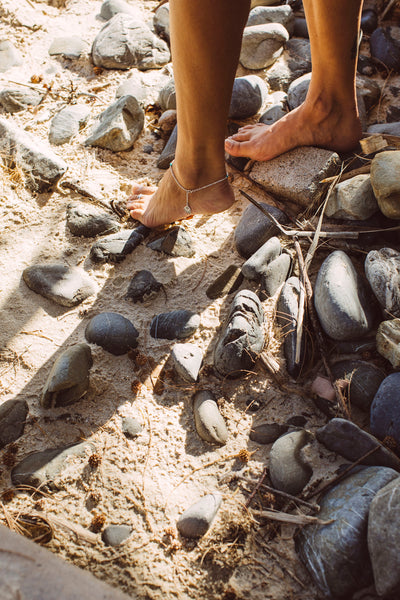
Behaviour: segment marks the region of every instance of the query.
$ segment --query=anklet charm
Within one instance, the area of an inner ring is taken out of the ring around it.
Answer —
[[[192,210],[189,203],[189,196],[194,193],[205,189],[215,185],[224,181],[228,178],[228,173],[221,179],[201,187],[191,190],[183,187],[178,181],[174,173],[173,168],[173,160],[170,164],[170,168],[171,174],[175,182],[180,189],[185,192],[186,196],[186,203],[184,209],[185,212],[188,216],[193,214]]]

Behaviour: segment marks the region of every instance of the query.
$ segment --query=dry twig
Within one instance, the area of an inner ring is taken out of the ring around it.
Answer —
[[[327,525],[333,522],[333,520],[329,520],[325,521],[313,516],[305,515],[297,515],[286,513],[281,511],[267,510],[256,510],[252,509],[252,513],[256,515],[280,522],[298,525],[306,525],[310,524]]]

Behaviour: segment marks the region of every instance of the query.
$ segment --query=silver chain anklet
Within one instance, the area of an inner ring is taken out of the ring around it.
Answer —
[[[170,164],[170,168],[171,174],[175,182],[180,189],[185,192],[186,196],[186,204],[184,208],[185,214],[189,215],[193,214],[189,202],[189,195],[194,193],[205,189],[215,185],[224,181],[228,178],[228,174],[225,175],[224,178],[201,187],[191,190],[184,187],[179,183],[174,173],[173,168],[173,160]]]

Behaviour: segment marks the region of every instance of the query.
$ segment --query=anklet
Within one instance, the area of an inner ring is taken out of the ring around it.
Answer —
[[[178,181],[174,173],[173,168],[173,160],[170,164],[170,168],[171,174],[175,182],[180,189],[185,192],[186,196],[186,204],[184,208],[185,214],[189,215],[193,214],[191,208],[189,204],[189,195],[194,193],[205,189],[215,185],[224,181],[228,178],[228,174],[225,175],[224,178],[201,187],[191,190],[183,187]]]

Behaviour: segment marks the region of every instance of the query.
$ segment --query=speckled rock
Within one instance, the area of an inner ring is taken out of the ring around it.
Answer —
[[[180,377],[184,380],[190,383],[195,383],[198,379],[199,372],[203,361],[203,354],[200,348],[193,344],[189,343],[183,343],[181,344],[177,343],[172,347],[171,356],[175,369]]]
[[[67,348],[55,361],[52,367],[40,397],[40,405],[44,408],[55,408],[69,405],[77,401],[87,392],[89,385],[89,373],[93,363],[90,347],[84,343],[80,343]]]
[[[72,137],[76,135],[79,131],[86,123],[90,114],[90,108],[86,105],[77,105],[68,106],[64,108],[55,115],[50,123],[49,140],[53,145],[61,145],[70,141]]]
[[[15,66],[20,66],[22,63],[22,57],[18,49],[8,40],[4,39],[0,41],[0,72],[5,72],[11,68]]]
[[[321,324],[326,334],[336,340],[347,340],[362,337],[371,331],[374,320],[375,312],[370,293],[365,284],[355,269],[349,257],[342,251],[334,251],[323,262],[318,273],[314,289],[314,303]]]
[[[235,292],[240,286],[243,280],[243,276],[241,270],[241,268],[235,265],[229,265],[226,270],[215,279],[209,286],[206,291],[206,295],[211,299],[215,299]]]
[[[159,252],[163,252],[171,256],[177,257],[181,256],[190,258],[194,256],[195,252],[191,235],[183,226],[176,226],[167,230],[167,232],[161,237],[146,245],[151,249]]]
[[[0,405],[0,449],[1,449],[8,444],[17,440],[24,433],[25,423],[28,413],[28,403],[24,400],[9,399],[4,402]]]
[[[193,400],[193,407],[196,429],[199,436],[208,443],[215,444],[224,445],[228,438],[228,431],[224,420],[219,411],[218,406],[212,393],[208,390],[203,390],[196,393]]]
[[[242,257],[248,258],[256,252],[262,245],[279,232],[277,227],[270,218],[265,215],[255,206],[251,204],[245,210],[235,230],[234,239],[237,250]],[[287,218],[284,213],[275,207],[265,203],[261,203],[264,208],[281,224],[286,223]]]
[[[138,343],[137,339],[139,334],[133,324],[125,317],[119,313],[109,312],[105,312],[97,315],[90,320],[85,330],[85,337],[89,343],[97,344],[107,351],[115,355],[121,355],[126,353],[131,349],[137,347]]]
[[[370,251],[367,256],[365,262],[365,272],[372,289],[386,315],[396,317],[400,317],[400,252],[390,248],[381,248],[383,249]]]
[[[396,372],[386,377],[380,386],[375,396],[371,406],[370,425],[371,433],[381,440],[388,436],[392,437],[400,448],[400,373]]]
[[[250,11],[246,26],[261,25],[271,23],[278,23],[284,26],[290,35],[293,35],[294,23],[294,17],[292,8],[288,5],[284,5],[282,6],[259,6],[254,8]]]
[[[255,442],[259,444],[269,444],[274,442],[280,437],[287,432],[290,426],[276,423],[264,423],[257,426],[252,427],[249,437],[251,441]]]
[[[164,148],[163,149],[157,162],[157,167],[161,169],[169,169],[170,163],[174,160],[175,156],[177,140],[177,126],[175,126]]]
[[[71,59],[78,59],[82,55],[86,53],[89,49],[87,43],[78,36],[67,36],[65,37],[61,37],[54,39],[48,51],[50,56],[55,56],[60,55],[66,58]]]
[[[158,126],[163,135],[167,136],[171,135],[171,134],[177,123],[177,111],[174,109],[165,110],[161,115],[158,120]]]
[[[334,520],[331,524],[322,525],[314,524],[303,527],[296,539],[296,549],[314,581],[326,598],[351,598],[354,592],[372,583],[372,573],[367,544],[367,520],[371,503],[376,493],[388,483],[398,477],[398,472],[384,467],[364,467],[346,478],[325,494],[319,503],[321,508],[318,518],[324,521]]]
[[[190,337],[198,328],[200,324],[200,316],[192,311],[182,309],[156,315],[152,320],[150,326],[150,334],[153,338],[160,339],[184,339]]]
[[[249,75],[241,77],[235,78],[233,88],[229,112],[229,118],[236,119],[245,119],[254,115],[259,111],[266,100],[268,93],[268,88],[263,79],[255,75]]]
[[[141,20],[141,11],[135,4],[129,3],[124,0],[106,0],[102,3],[100,11],[100,15],[103,19],[108,21],[116,15],[120,13],[130,14],[130,15],[135,17],[139,20]]]
[[[284,492],[294,495],[299,494],[303,489],[310,479],[313,471],[311,466],[304,457],[303,450],[310,438],[310,434],[304,430],[300,430],[284,434],[274,442],[270,452],[270,460],[269,467],[271,480],[274,487]]]
[[[94,237],[98,235],[112,233],[119,231],[120,225],[113,213],[101,211],[93,206],[76,202],[72,202],[67,205],[67,226],[73,235],[87,237]]]
[[[176,92],[174,79],[170,79],[161,89],[159,93],[158,101],[163,111],[171,109],[176,109]]]
[[[335,379],[339,379],[348,381],[348,386],[345,393],[351,405],[357,406],[365,411],[369,411],[371,404],[376,393],[385,376],[385,372],[373,364],[360,360],[346,360],[337,362],[331,366],[332,373]]]
[[[145,302],[155,297],[162,288],[162,284],[158,282],[150,271],[146,270],[139,270],[133,277],[129,285],[125,298],[134,302]]]
[[[154,14],[153,23],[154,28],[157,34],[163,39],[169,42],[170,38],[170,18],[169,3],[167,3],[158,7]]]
[[[139,225],[134,229],[126,229],[119,232],[100,239],[93,244],[90,253],[90,259],[97,263],[107,262],[114,263],[118,263],[125,259],[128,254],[132,253],[149,234],[151,230],[143,225]]]
[[[283,51],[283,46],[289,39],[289,34],[283,25],[274,23],[256,25],[244,28],[240,57],[240,62],[246,69],[263,69],[273,64]]]
[[[125,417],[122,421],[121,427],[122,429],[122,433],[129,439],[133,439],[137,437],[142,430],[142,426],[136,419],[129,417]]]
[[[300,343],[300,352],[298,362],[296,359],[297,333],[297,322],[300,291],[300,280],[296,277],[290,277],[283,286],[277,304],[277,317],[278,323],[282,329],[282,333],[284,337],[284,354],[286,361],[286,368],[288,372],[292,377],[297,378],[300,373],[305,357],[305,342],[303,333]]]
[[[274,295],[286,280],[291,270],[291,258],[289,254],[283,253],[272,261],[270,262],[262,275],[261,282],[260,295],[261,299],[265,299]]]
[[[242,266],[242,273],[247,279],[259,281],[271,261],[278,257],[282,250],[280,242],[278,238],[274,236],[266,242],[253,254],[250,257]]]
[[[35,106],[39,105],[45,95],[38,90],[33,89],[11,88],[6,88],[1,90],[0,95],[0,104],[4,111],[12,114],[24,110],[30,106]]]
[[[400,319],[396,318],[391,320],[381,322],[378,328],[376,339],[376,344],[378,352],[391,363],[394,368],[400,367]]]
[[[364,220],[370,218],[378,209],[378,205],[372,187],[369,174],[362,174],[353,177],[336,185],[327,203],[325,213],[327,217],[350,220]]]
[[[222,496],[218,493],[214,493],[205,495],[197,502],[188,508],[179,518],[177,522],[177,528],[180,534],[186,537],[193,538],[200,537],[205,534],[211,525],[219,509],[222,502]]]
[[[108,525],[102,532],[101,537],[104,544],[108,546],[114,547],[118,546],[128,539],[132,532],[132,527],[127,525]]]
[[[97,285],[83,269],[79,267],[69,267],[61,263],[52,264],[34,265],[26,268],[23,272],[23,278],[26,284],[30,289],[46,298],[55,302],[60,305],[69,307],[78,305],[84,300],[97,292]]]
[[[373,159],[371,163],[371,182],[377,202],[382,213],[389,218],[394,219],[400,219],[400,181],[398,175],[400,168],[400,150],[380,152]]]

